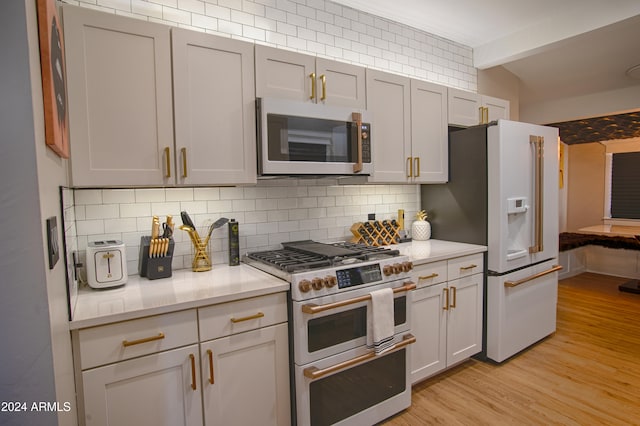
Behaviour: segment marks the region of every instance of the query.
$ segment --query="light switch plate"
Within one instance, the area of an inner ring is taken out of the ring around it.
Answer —
[[[48,251],[49,265],[49,269],[53,269],[55,265],[59,259],[60,251],[58,240],[58,236],[57,219],[54,215],[46,220],[47,233]]]

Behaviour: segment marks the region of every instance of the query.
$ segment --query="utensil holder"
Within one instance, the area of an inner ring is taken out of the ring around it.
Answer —
[[[201,238],[196,229],[183,225],[179,228],[187,232],[192,242],[192,252],[193,256],[192,265],[192,270],[195,272],[200,272],[212,270],[212,264],[210,256],[210,247],[209,243],[210,239],[210,235],[204,238]]]
[[[172,261],[175,244],[173,238],[169,238],[167,250],[161,254],[152,255],[150,254],[151,236],[141,236],[140,246],[138,270],[140,277],[146,277],[151,280],[171,277],[172,273]]]

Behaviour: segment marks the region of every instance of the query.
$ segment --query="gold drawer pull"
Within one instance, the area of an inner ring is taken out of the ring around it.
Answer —
[[[264,313],[260,312],[250,316],[238,318],[235,318],[233,317],[230,319],[232,323],[236,323],[240,322],[247,321],[264,317]]]
[[[467,271],[465,270],[470,270],[477,267],[477,265],[473,264],[470,265],[465,267],[460,267],[460,270]]]
[[[164,339],[165,337],[164,333],[160,332],[158,335],[131,341],[125,340],[122,343],[123,347],[127,347],[136,345]]]
[[[419,282],[421,280],[426,280],[438,277],[440,275],[436,273],[432,273],[432,274],[425,276],[419,276],[418,278]]]

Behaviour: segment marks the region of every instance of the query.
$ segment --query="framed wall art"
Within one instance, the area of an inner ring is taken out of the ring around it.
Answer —
[[[63,34],[58,15],[55,0],[37,0],[37,6],[42,80],[45,124],[45,137],[47,146],[63,158],[69,158],[69,147],[68,124]]]

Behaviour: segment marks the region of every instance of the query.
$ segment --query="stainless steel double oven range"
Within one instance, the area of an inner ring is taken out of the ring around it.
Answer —
[[[396,250],[346,243],[326,244],[309,241],[283,243],[283,249],[246,254],[245,261],[253,266],[291,282],[289,319],[292,366],[292,404],[295,408],[293,423],[300,425],[363,425],[376,423],[406,408],[411,404],[410,355],[408,348],[416,339],[411,335],[411,290],[416,287],[410,280],[411,261]],[[377,356],[367,345],[367,315],[371,291],[390,287],[394,294],[394,348]]]

